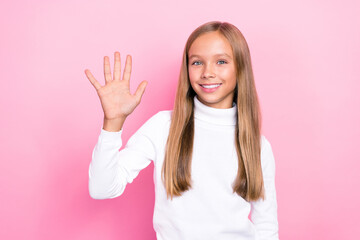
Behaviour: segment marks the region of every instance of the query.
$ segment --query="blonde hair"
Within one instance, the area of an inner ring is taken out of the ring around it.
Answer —
[[[261,164],[261,115],[259,103],[255,85],[249,49],[246,40],[240,31],[232,24],[225,22],[211,21],[200,26],[192,32],[187,41],[184,50],[174,107],[172,114],[170,128],[166,146],[165,158],[162,168],[162,177],[168,197],[181,196],[182,192],[189,190],[191,187],[191,167],[194,133],[194,98],[196,94],[190,84],[188,72],[188,52],[193,42],[201,35],[208,32],[217,31],[223,35],[229,42],[232,48],[236,69],[237,82],[234,94],[234,101],[237,105],[237,118],[235,134],[236,151],[238,158],[238,170],[236,178],[232,186],[234,192],[248,201],[254,201],[260,198],[264,199],[264,188]]]

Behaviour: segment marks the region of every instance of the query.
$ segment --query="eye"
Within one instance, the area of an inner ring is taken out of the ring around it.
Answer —
[[[228,63],[224,60],[219,60],[218,63],[221,64],[225,64]]]
[[[200,65],[201,64],[200,61],[195,61],[191,64],[194,65]]]

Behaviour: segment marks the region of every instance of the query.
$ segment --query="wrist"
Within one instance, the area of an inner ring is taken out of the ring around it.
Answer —
[[[104,117],[103,129],[107,131],[113,132],[117,132],[121,130],[125,121],[126,117],[116,118],[112,119],[108,119]]]

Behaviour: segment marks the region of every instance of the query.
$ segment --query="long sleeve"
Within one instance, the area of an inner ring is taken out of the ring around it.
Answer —
[[[95,199],[105,199],[119,197],[124,191],[127,183],[131,183],[141,170],[148,166],[156,157],[155,144],[155,134],[159,124],[156,120],[155,114],[133,135],[129,139],[124,149],[119,151],[122,145],[122,137],[121,137],[123,129],[117,132],[110,132],[101,128],[101,131],[97,142],[92,153],[92,160],[89,167],[89,192],[91,197]]]
[[[251,220],[254,224],[258,234],[259,240],[279,240],[278,231],[277,206],[276,192],[275,183],[275,161],[271,145],[267,139],[263,135],[262,144],[261,159],[265,191],[265,200],[260,199],[260,200],[251,203]]]

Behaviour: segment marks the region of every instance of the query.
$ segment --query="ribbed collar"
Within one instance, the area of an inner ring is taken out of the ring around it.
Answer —
[[[233,103],[233,104],[232,108],[222,109],[221,109],[210,107],[202,103],[198,100],[197,96],[195,96],[194,99],[194,116],[195,118],[206,122],[211,123],[218,125],[236,125],[236,114],[237,110],[236,103]]]

